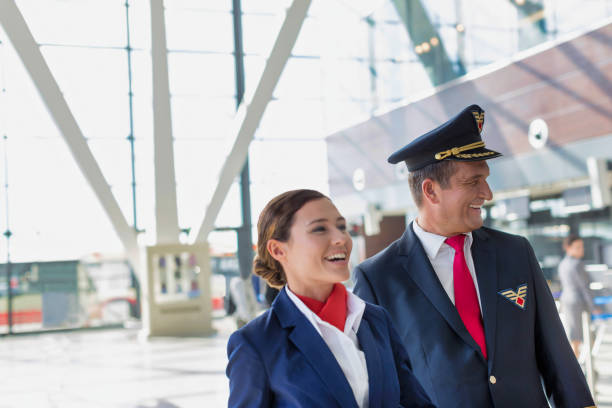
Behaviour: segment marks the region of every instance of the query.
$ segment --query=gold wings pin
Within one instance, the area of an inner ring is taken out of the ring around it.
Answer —
[[[521,309],[525,309],[526,305],[527,287],[526,283],[518,286],[516,290],[508,289],[502,290],[497,293]]]

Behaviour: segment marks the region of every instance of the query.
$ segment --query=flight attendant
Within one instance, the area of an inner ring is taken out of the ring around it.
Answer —
[[[365,302],[345,289],[341,282],[349,278],[348,262],[352,247],[352,241],[346,229],[346,221],[327,197],[314,190],[295,190],[281,194],[270,201],[259,216],[257,257],[254,262],[254,273],[281,291],[269,310],[232,334],[228,342],[228,365],[226,371],[230,381],[229,407],[342,407],[433,407],[411,370],[405,350],[385,311],[381,308]]]
[[[572,349],[576,357],[579,358],[583,335],[582,320],[582,312],[585,311],[591,313],[601,313],[600,309],[595,307],[593,300],[593,295],[589,288],[590,280],[582,262],[584,255],[584,241],[577,235],[571,234],[565,238],[563,244],[566,255],[558,266],[558,273],[561,284],[562,291],[560,299],[561,305],[561,310],[565,316],[566,328]]]

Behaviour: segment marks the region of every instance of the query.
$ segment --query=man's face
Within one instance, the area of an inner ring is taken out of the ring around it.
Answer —
[[[485,201],[492,199],[492,193],[486,180],[490,172],[486,161],[463,162],[459,160],[453,164],[455,170],[450,179],[450,184],[447,188],[443,188],[436,182],[435,187],[439,202],[435,205],[436,213],[436,228],[440,235],[451,236],[472,231],[481,227],[483,223],[481,212],[481,208]]]

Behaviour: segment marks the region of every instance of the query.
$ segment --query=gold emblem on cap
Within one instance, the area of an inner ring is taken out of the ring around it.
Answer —
[[[485,145],[484,141],[479,141],[466,145],[458,147],[454,147],[445,151],[439,152],[434,156],[436,160],[442,160],[448,157],[452,156],[456,156],[462,158],[467,158],[480,157],[495,154],[494,152],[477,153],[469,154],[461,154],[462,152],[475,149],[484,147]]]
[[[478,129],[480,134],[482,131],[484,120],[484,112],[478,113],[480,112],[472,112],[473,115],[477,123]]]

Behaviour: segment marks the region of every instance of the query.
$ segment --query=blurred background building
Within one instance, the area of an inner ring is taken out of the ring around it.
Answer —
[[[529,236],[550,279],[561,255],[560,239],[571,230],[587,237],[587,258],[601,270],[612,263],[609,164],[612,154],[612,113],[610,75],[611,0],[536,0],[358,1],[314,1],[311,5],[289,59],[251,143],[246,178],[250,201],[245,203],[255,218],[269,198],[287,189],[309,187],[328,193],[353,222],[360,250],[355,252],[355,261],[373,253],[399,235],[415,211],[406,186],[404,165],[387,165],[387,154],[471,103],[478,103],[486,109],[485,139],[505,157],[492,162],[491,185],[496,194],[486,211],[486,224]],[[0,271],[0,309],[8,311],[8,287],[13,287],[12,313],[23,313],[27,322],[43,310],[47,261],[78,261],[65,285],[96,292],[106,285],[97,282],[116,278],[116,287],[106,298],[126,298],[123,315],[137,301],[138,279],[128,265],[93,279],[90,265],[106,268],[126,258],[124,245],[77,164],[15,48],[19,46],[0,30],[0,127],[2,151],[2,262],[15,264],[8,278],[5,268]],[[139,246],[156,244],[156,227],[151,3],[147,1],[47,1],[15,0],[127,223],[136,231]],[[291,1],[169,0],[163,2],[171,117],[172,156],[180,243],[193,241],[231,148],[237,100],[254,92]],[[232,258],[237,253],[244,195],[236,177],[208,239],[214,257]],[[84,310],[84,295],[66,302]],[[237,34],[242,40],[242,54],[236,49]],[[23,298],[36,293],[31,304]],[[71,318],[72,325],[88,320]],[[387,222],[390,216],[403,222]]]
[[[386,164],[388,154],[474,102],[486,109],[484,137],[490,147],[505,155],[490,162],[494,198],[483,211],[486,225],[529,237],[554,292],[562,238],[572,231],[585,237],[587,269],[596,280],[592,288],[604,295],[612,261],[611,171],[612,153],[612,0],[301,0],[308,15],[289,24],[299,32],[294,46],[281,31],[291,0],[0,0],[0,180],[0,232],[0,334],[118,325],[141,321],[147,265],[138,265],[138,253],[157,244],[209,243],[212,315],[224,316],[230,278],[248,275],[257,216],[269,198],[292,188],[313,188],[329,194],[349,220],[356,245],[351,261],[357,263],[397,238],[417,213],[408,191],[405,166]],[[241,102],[253,99],[267,62],[281,70],[272,96],[262,104],[263,114],[254,126],[246,160],[231,153],[243,119],[236,111]],[[175,281],[198,274],[200,265],[187,253],[167,261],[176,264]],[[232,162],[243,170],[232,175],[228,195],[214,196]],[[270,52],[287,41],[291,53],[286,63],[270,63]],[[215,201],[221,208],[209,233],[202,228],[204,215]],[[188,298],[200,296],[197,282],[187,279],[176,288]],[[166,268],[166,259],[156,258],[156,268]]]
[[[505,155],[490,162],[494,199],[483,210],[486,225],[528,237],[554,293],[559,290],[555,270],[562,257],[561,239],[573,231],[585,238],[587,267],[599,296],[609,295],[612,258],[611,174],[612,170],[612,0],[0,0],[0,232],[0,335],[98,327],[137,326],[150,311],[145,305],[173,299],[204,299],[217,322],[227,313],[229,280],[249,276],[257,216],[269,198],[292,188],[313,188],[328,193],[348,220],[355,243],[352,262],[357,263],[398,238],[417,212],[408,191],[405,165],[387,165],[388,154],[474,102],[485,109],[484,137],[487,145]],[[216,386],[222,385],[223,339],[215,344]],[[147,264],[143,253],[157,245],[176,245],[174,254],[150,251]],[[189,251],[189,244],[208,244],[205,255]],[[272,97],[256,99],[265,84],[273,89]],[[234,151],[240,138],[245,136],[242,156]],[[290,53],[286,61],[273,53],[283,48]]]

